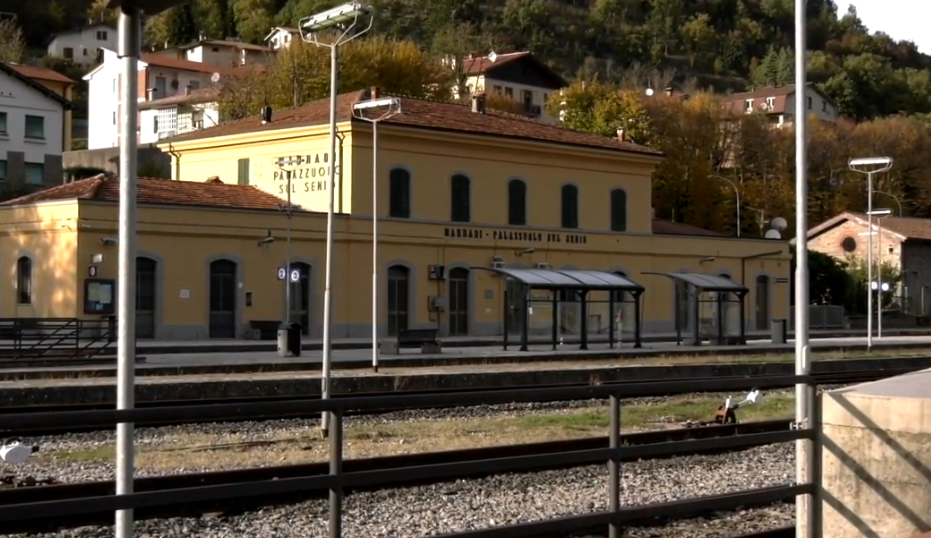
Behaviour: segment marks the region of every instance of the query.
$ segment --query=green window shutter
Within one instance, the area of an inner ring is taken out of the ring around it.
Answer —
[[[238,159],[238,185],[250,185],[250,159],[248,158]]]

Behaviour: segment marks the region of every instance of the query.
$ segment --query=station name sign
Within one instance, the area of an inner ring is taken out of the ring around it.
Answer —
[[[307,155],[276,157],[273,161],[274,171],[272,177],[273,181],[277,182],[279,194],[285,194],[290,180],[291,193],[326,192],[329,181],[329,153],[324,151],[315,154]]]
[[[560,233],[554,232],[541,232],[510,230],[488,230],[479,228],[457,227],[445,227],[444,232],[444,237],[449,239],[482,240],[490,239],[494,241],[528,243],[551,243],[574,244],[587,244],[587,236],[583,234]]]

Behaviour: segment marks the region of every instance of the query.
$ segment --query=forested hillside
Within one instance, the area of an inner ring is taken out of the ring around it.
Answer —
[[[604,80],[635,86],[693,83],[722,91],[789,82],[792,76],[793,0],[431,0],[372,0],[378,11],[376,33],[386,37],[409,38],[432,54],[463,54],[472,52],[531,50],[569,78],[597,74]],[[902,112],[927,114],[931,109],[931,58],[918,52],[912,43],[895,41],[882,33],[869,33],[853,12],[839,17],[831,0],[807,0],[811,77],[839,106],[842,113],[859,120]],[[273,25],[294,25],[300,17],[331,6],[333,0],[195,0],[146,21],[146,38],[150,45],[176,44],[191,41],[201,32],[212,38],[235,37],[259,43]],[[99,20],[114,16],[102,8],[106,0],[53,0],[40,10],[25,2],[19,15],[28,45],[38,47],[55,31],[70,27],[89,17]]]

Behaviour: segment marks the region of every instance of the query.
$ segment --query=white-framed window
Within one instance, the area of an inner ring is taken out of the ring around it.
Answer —
[[[8,134],[7,119],[7,112],[0,112],[0,135],[4,135]]]
[[[99,41],[106,41],[108,38],[108,31],[97,31],[96,34],[96,39]]]

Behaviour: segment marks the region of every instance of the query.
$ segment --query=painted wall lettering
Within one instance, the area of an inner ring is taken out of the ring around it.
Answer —
[[[290,156],[278,157],[272,160],[273,167],[272,180],[278,183],[277,189],[279,194],[287,193],[289,182],[291,194],[302,193],[323,192],[327,190],[330,171],[328,152],[320,152],[312,155]]]
[[[587,244],[587,236],[583,234],[570,234],[550,232],[540,232],[513,230],[486,230],[478,228],[458,227],[446,227],[444,231],[444,237],[452,239],[472,239],[477,240],[490,239],[494,241],[499,241],[529,243]]]

